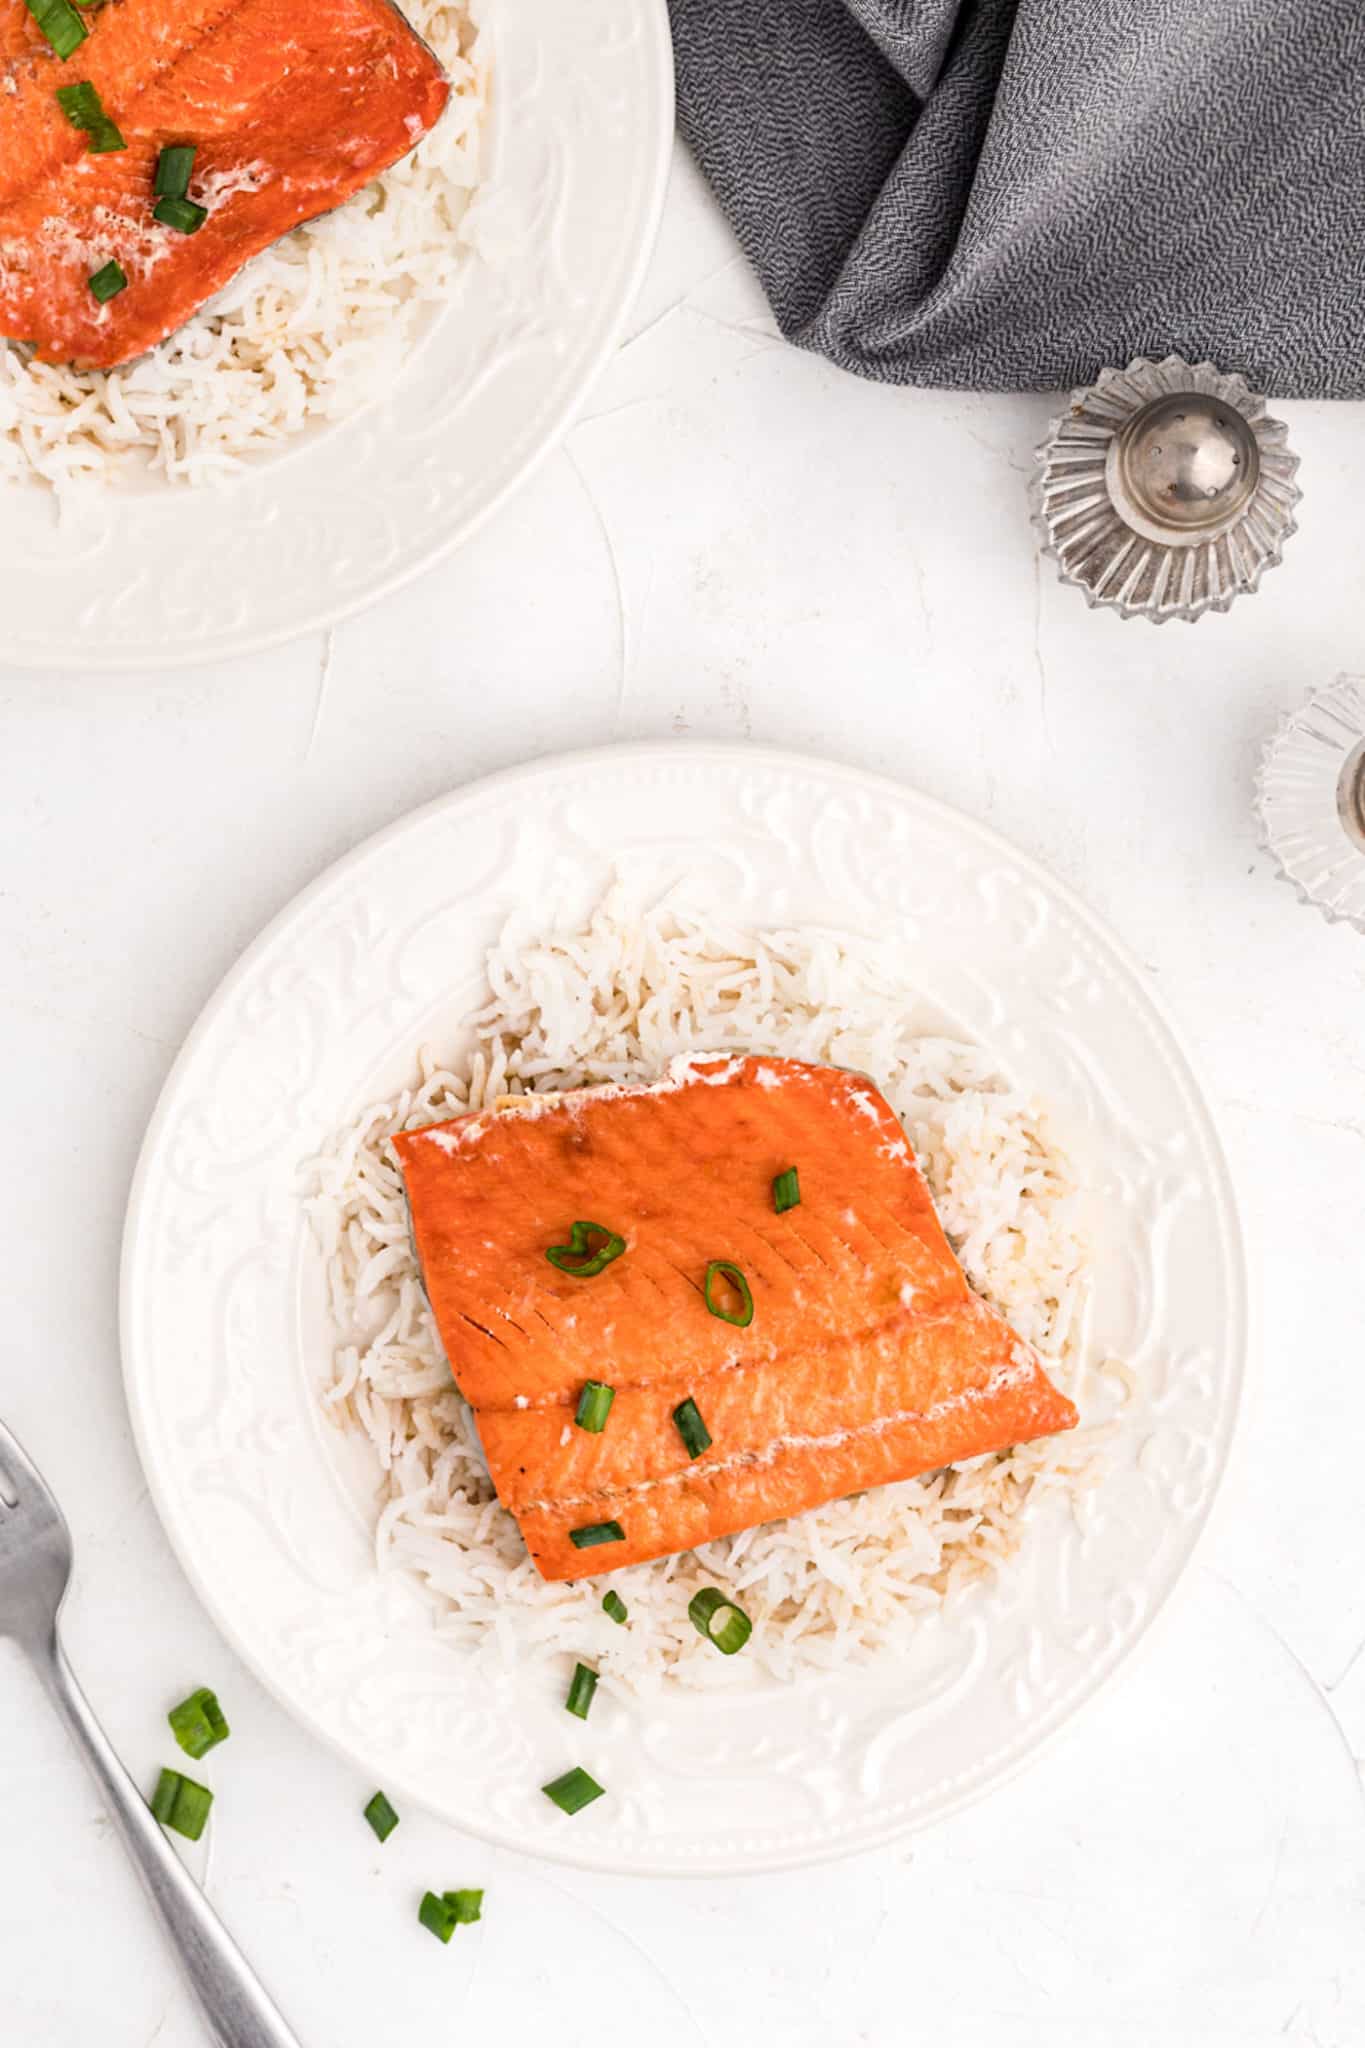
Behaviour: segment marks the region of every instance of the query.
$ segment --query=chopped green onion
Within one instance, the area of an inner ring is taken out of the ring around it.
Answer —
[[[88,80],[57,88],[55,96],[68,121],[81,130],[105,116],[98,89]]]
[[[364,1817],[382,1844],[399,1824],[399,1817],[384,1793],[378,1790],[363,1809]]]
[[[695,1460],[711,1446],[712,1440],[694,1400],[690,1396],[673,1410],[673,1419],[681,1436],[690,1459]]]
[[[545,1254],[547,1260],[559,1270],[574,1277],[594,1277],[626,1250],[625,1239],[599,1223],[588,1221],[575,1221],[571,1226],[569,1244],[549,1247]],[[591,1247],[590,1239],[595,1237],[603,1240],[594,1251]]]
[[[573,1815],[604,1794],[604,1790],[582,1767],[576,1767],[541,1788],[545,1795],[567,1815]]]
[[[88,287],[99,304],[105,304],[124,290],[128,283],[128,278],[117,261],[112,259],[88,279]]]
[[[127,149],[127,142],[115,123],[106,117],[88,130],[88,149],[91,154],[117,153]]]
[[[704,1286],[704,1296],[707,1308],[712,1315],[737,1327],[746,1327],[752,1323],[754,1314],[753,1296],[743,1272],[730,1261],[714,1260],[707,1264]],[[737,1312],[731,1312],[719,1304],[712,1293],[717,1274],[725,1277],[739,1294],[742,1304]]]
[[[124,137],[105,111],[97,88],[89,80],[56,89],[56,99],[70,124],[86,133],[90,153],[110,153],[124,150],[127,146]]]
[[[186,198],[196,153],[195,147],[187,145],[169,145],[160,150],[154,180],[154,193],[158,198]]]
[[[607,1384],[589,1380],[584,1385],[580,1394],[575,1413],[575,1423],[581,1429],[590,1433],[601,1433],[605,1425],[615,1397],[615,1389]]]
[[[586,1720],[598,1682],[598,1673],[578,1661],[565,1702],[567,1711],[582,1719]]]
[[[39,29],[58,57],[64,61],[86,40],[88,32],[80,15],[68,0],[26,0],[27,7]]]
[[[439,1895],[429,1891],[424,1895],[419,1908],[419,1921],[441,1941],[448,1944],[457,1925],[475,1924],[480,1920],[484,1893],[482,1889],[451,1890]]]
[[[714,1587],[699,1589],[689,1603],[688,1613],[698,1631],[725,1655],[733,1655],[746,1643],[752,1631],[752,1622],[745,1612]]]
[[[570,1539],[575,1548],[584,1549],[624,1540],[624,1528],[617,1522],[613,1520],[584,1526],[570,1531]]]
[[[800,1205],[801,1199],[797,1168],[791,1167],[776,1176],[771,1184],[775,1211],[780,1214]]]
[[[428,1890],[423,1896],[419,1909],[419,1922],[444,1943],[449,1943],[457,1922],[457,1915],[447,1896],[437,1895]]]
[[[192,1841],[198,1841],[202,1835],[213,1800],[212,1791],[172,1770],[162,1769],[151,1803],[151,1811],[158,1821]]]
[[[196,233],[202,227],[208,216],[207,209],[183,197],[164,197],[153,207],[153,217],[159,222],[185,235]]]
[[[616,1591],[610,1589],[604,1597],[601,1604],[605,1613],[617,1624],[624,1624],[628,1616],[627,1605]]]
[[[177,1742],[184,1752],[196,1760],[229,1737],[230,1730],[214,1693],[209,1688],[199,1688],[168,1713],[168,1721]]]

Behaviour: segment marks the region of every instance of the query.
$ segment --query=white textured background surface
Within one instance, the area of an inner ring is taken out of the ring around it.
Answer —
[[[1279,711],[1339,672],[1365,670],[1365,571],[1357,537],[1365,410],[1284,407],[1303,459],[1303,530],[1259,597],[1190,631],[1096,617],[1039,562],[1023,508],[1023,477],[1049,401],[905,393],[862,386],[784,348],[691,169],[680,160],[654,269],[625,344],[564,449],[470,548],[403,595],[334,634],[245,663],[168,678],[0,675],[0,1028],[9,1170],[0,1182],[6,1301],[0,1407],[59,1487],[80,1558],[67,1641],[95,1704],[140,1779],[167,1758],[163,1709],[193,1683],[217,1684],[235,1729],[207,1772],[219,1791],[209,1889],[311,2048],[490,2038],[582,2048],[628,2035],[661,2048],[942,2041],[954,2048],[1351,2048],[1365,2038],[1365,1612],[1359,1446],[1365,1439],[1365,942],[1299,906],[1256,852],[1248,796],[1255,753]],[[672,1885],[568,1875],[483,1849],[414,1814],[381,1852],[356,1815],[370,1788],[293,1729],[224,1650],[167,1555],[128,1437],[115,1352],[116,1263],[123,1202],[140,1134],[182,1033],[237,951],[298,887],[359,837],[456,781],[564,745],[671,734],[768,740],[891,772],[993,823],[1072,882],[1139,952],[1201,1061],[1241,1188],[1261,1311],[1262,1359],[1235,1479],[1202,1560],[1144,1656],[1044,1759],[992,1802],[902,1848],[802,1876]],[[28,2048],[192,2048],[204,2038],[79,1767],[22,1669],[0,1649],[0,2039]],[[487,1921],[440,1949],[411,1920],[421,1888],[487,1884]]]

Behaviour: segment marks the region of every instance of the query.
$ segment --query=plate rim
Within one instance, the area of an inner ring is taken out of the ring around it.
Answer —
[[[1055,1744],[1068,1725],[1150,1649],[1152,1635],[1185,1587],[1229,1495],[1229,1474],[1244,1437],[1243,1423],[1257,1355],[1257,1325],[1238,1190],[1202,1075],[1162,994],[1152,989],[1136,954],[1072,886],[994,827],[909,782],[812,751],[744,742],[680,739],[608,743],[521,761],[458,785],[393,819],[330,862],[280,907],[230,964],[197,1013],[161,1085],[129,1182],[119,1260],[118,1332],[124,1396],[136,1449],[166,1541],[198,1600],[233,1652],[289,1718],[354,1768],[368,1773],[369,1760],[340,1736],[303,1715],[253,1649],[248,1647],[180,1542],[135,1390],[133,1272],[141,1251],[146,1192],[164,1131],[177,1109],[180,1086],[219,1014],[282,931],[340,881],[392,841],[442,812],[476,806],[490,795],[573,771],[627,763],[740,765],[799,775],[815,772],[861,792],[912,806],[1014,864],[1029,879],[1044,886],[1117,960],[1137,984],[1203,1116],[1227,1230],[1228,1276],[1235,1315],[1230,1407],[1220,1457],[1211,1478],[1207,1504],[1178,1569],[1119,1653],[1029,1744],[990,1773],[937,1798],[934,1811],[922,1819],[904,1815],[865,1829],[856,1841],[831,1840],[760,1853],[742,1864],[701,1858],[642,1867],[610,1854],[593,1856],[526,1840],[494,1824],[458,1822],[426,1803],[420,1789],[389,1773],[396,1788],[443,1825],[505,1850],[571,1868],[640,1878],[733,1877],[807,1868],[884,1848],[969,1807],[1007,1783]]]
[[[455,553],[491,520],[562,446],[619,345],[656,249],[669,187],[676,128],[676,78],[667,0],[635,0],[653,44],[654,88],[665,114],[658,124],[643,230],[623,282],[619,303],[594,348],[585,358],[582,376],[551,417],[542,439],[484,502],[426,548],[397,563],[383,580],[354,599],[343,596],[293,623],[240,634],[206,647],[189,646],[122,653],[116,648],[83,655],[81,667],[90,674],[158,674],[245,659],[336,628],[389,599]],[[18,673],[68,673],[74,666],[69,654],[28,651],[16,668]],[[306,459],[307,449],[284,446],[278,451],[282,459]],[[328,425],[343,430],[360,415],[351,414]],[[490,122],[498,121],[496,106],[490,110]]]

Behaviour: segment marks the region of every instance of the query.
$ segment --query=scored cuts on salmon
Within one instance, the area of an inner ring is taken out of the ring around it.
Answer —
[[[947,1241],[912,1150],[891,1106],[864,1076],[786,1059],[748,1057],[694,1065],[654,1088],[612,1087],[505,1099],[498,1107],[396,1136],[424,1284],[457,1385],[473,1407],[493,1483],[546,1579],[573,1579],[677,1551],[871,1487],[1074,1426],[1076,1409],[1051,1383],[1035,1350],[971,1289]],[[615,1390],[600,1434],[576,1425],[577,1404],[587,1381]],[[712,1443],[694,1459],[673,1411],[692,1400]],[[800,1203],[778,1213],[774,1180],[795,1168]]]
[[[82,14],[88,37],[62,62],[22,0],[0,0],[0,336],[35,343],[41,360],[109,368],[143,353],[178,328],[254,256],[299,223],[332,209],[411,150],[442,114],[450,89],[436,59],[389,0],[115,0]],[[156,166],[163,147],[193,145],[195,156],[188,196],[208,217],[190,234],[154,219]],[[97,155],[56,98],[58,89],[89,82],[127,147]],[[127,286],[101,305],[89,281],[112,261],[126,274]]]

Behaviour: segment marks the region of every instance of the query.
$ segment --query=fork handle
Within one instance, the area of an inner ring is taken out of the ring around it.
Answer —
[[[36,1657],[37,1668],[49,1694],[91,1770],[201,2005],[215,2041],[223,2048],[299,2048],[298,2041],[169,1843],[109,1742],[73,1676],[55,1632],[46,1654]]]

